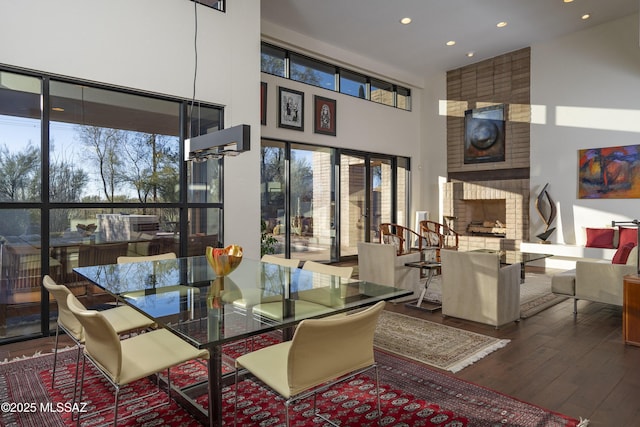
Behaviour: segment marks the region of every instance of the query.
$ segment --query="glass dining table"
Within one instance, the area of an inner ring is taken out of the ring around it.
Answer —
[[[283,339],[290,339],[296,324],[307,318],[320,318],[369,306],[381,300],[387,301],[410,295],[411,291],[404,289],[282,266],[245,258],[234,272],[224,277],[217,277],[204,256],[197,256],[167,260],[82,267],[73,268],[75,273],[156,321],[160,327],[165,327],[195,347],[209,350],[208,378],[199,385],[180,390],[172,389],[174,396],[204,424],[222,426],[222,388],[232,382],[233,374],[223,374],[223,345],[276,330],[283,330]],[[273,307],[275,301],[278,313],[273,319],[262,319],[252,314],[252,308],[259,304],[269,304]],[[198,389],[201,394],[208,392],[210,401],[206,410],[194,402]],[[304,310],[296,311],[297,301],[305,301]]]

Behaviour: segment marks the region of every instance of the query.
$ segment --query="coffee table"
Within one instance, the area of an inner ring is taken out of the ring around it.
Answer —
[[[477,249],[471,252],[500,253],[500,263],[503,265],[509,265],[517,263],[520,263],[521,267],[521,283],[523,283],[525,279],[525,264],[531,262],[554,256],[551,254],[537,253],[523,252],[512,250]]]

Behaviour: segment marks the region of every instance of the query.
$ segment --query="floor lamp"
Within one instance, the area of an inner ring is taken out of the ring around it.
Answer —
[[[640,244],[640,221],[636,219],[635,220],[625,221],[612,221],[612,227],[618,226],[621,225],[631,225],[636,227],[637,229],[637,240],[636,245]],[[637,273],[639,277],[640,275],[640,247],[638,247],[637,254]]]

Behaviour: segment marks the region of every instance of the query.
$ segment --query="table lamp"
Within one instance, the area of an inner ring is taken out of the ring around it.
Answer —
[[[636,219],[635,220],[623,221],[612,221],[611,223],[613,228],[614,227],[620,225],[631,225],[636,227],[637,229],[637,245],[640,244],[640,221]],[[637,273],[640,277],[640,247],[638,247],[637,254]]]

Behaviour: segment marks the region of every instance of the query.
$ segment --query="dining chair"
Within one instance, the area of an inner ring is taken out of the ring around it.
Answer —
[[[64,285],[57,284],[48,274],[43,277],[43,285],[53,296],[56,301],[58,308],[58,315],[56,326],[54,357],[52,373],[52,388],[55,388],[55,380],[59,339],[59,334],[60,330],[66,333],[74,342],[77,347],[76,374],[76,383],[78,374],[78,365],[82,348],[85,341],[84,331],[82,325],[76,318],[70,310],[67,303],[69,297],[73,298],[77,305],[84,307],[71,291]],[[113,307],[103,311],[103,315],[106,320],[118,334],[151,328],[156,326],[155,322],[137,311],[131,307],[122,305]]]
[[[415,252],[422,254],[423,250],[423,239],[417,232],[407,227],[393,223],[381,223],[379,226],[379,243],[384,244],[391,244],[395,245],[398,257],[399,256]]]
[[[375,370],[375,385],[378,421],[381,417],[378,371],[374,356],[373,342],[374,334],[379,316],[386,302],[382,301],[369,308],[349,316],[320,319],[305,319],[299,323],[292,340],[273,345],[239,356],[236,360],[235,380],[234,425],[237,425],[238,395],[239,377],[248,372],[280,396],[285,399],[285,417],[286,427],[290,424],[289,407],[293,402],[312,396],[314,400],[313,413],[335,427],[337,425],[324,416],[318,413],[316,403],[316,393],[371,369]]]
[[[275,264],[280,265],[286,267],[295,268],[299,267],[300,260],[295,258],[285,258],[279,257],[272,255],[266,254],[261,257],[261,262]]]
[[[123,386],[155,374],[159,376],[160,372],[166,370],[167,380],[167,404],[171,402],[171,391],[170,368],[192,360],[209,358],[209,352],[205,349],[198,349],[166,329],[162,328],[120,340],[113,326],[100,311],[86,310],[71,294],[67,299],[68,306],[82,326],[85,333],[84,358],[89,361],[115,389],[113,426],[118,426],[119,391]],[[82,400],[86,362],[84,363],[80,382],[79,399]],[[129,405],[139,401],[145,401],[158,391],[146,395],[136,397],[129,401]],[[157,408],[160,404],[147,408],[143,412]],[[103,408],[96,413],[100,413],[110,408]]]
[[[353,267],[349,266],[338,266],[320,263],[310,260],[306,260],[301,269],[305,270],[337,276],[345,278],[350,278],[353,273]]]
[[[131,263],[136,262],[155,261],[172,259],[176,259],[176,254],[172,252],[160,254],[155,255],[137,256],[119,256],[117,259],[117,263],[120,264]]]

